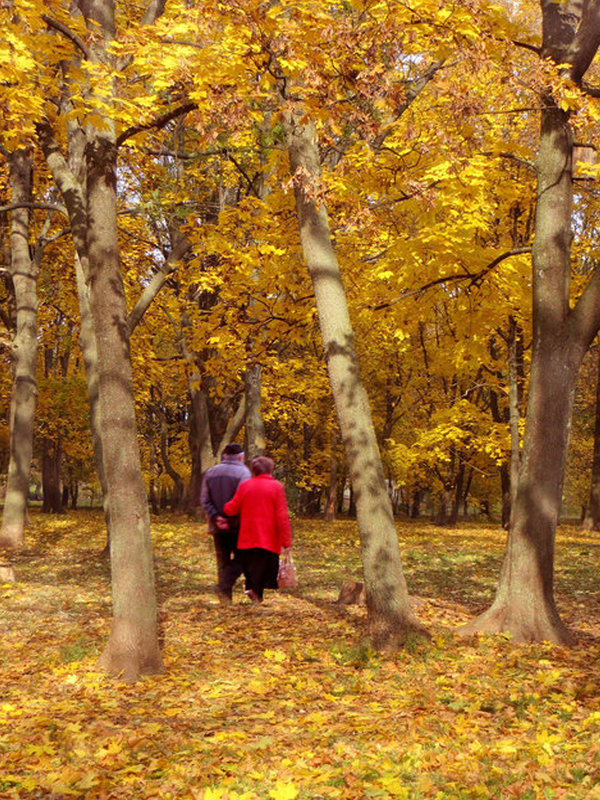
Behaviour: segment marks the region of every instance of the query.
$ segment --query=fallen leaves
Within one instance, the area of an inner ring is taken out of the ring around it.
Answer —
[[[563,614],[583,631],[585,642],[571,651],[546,645],[519,646],[502,637],[459,638],[452,631],[480,607],[502,552],[502,537],[492,529],[441,530],[424,526],[399,526],[409,586],[419,597],[418,614],[434,634],[429,642],[415,642],[395,656],[375,653],[363,639],[364,608],[338,606],[335,602],[343,577],[361,574],[354,522],[296,521],[296,550],[301,586],[293,593],[271,593],[259,611],[247,606],[240,586],[231,607],[218,606],[213,594],[214,560],[210,541],[198,538],[196,524],[164,517],[153,522],[166,675],[147,677],[132,687],[109,680],[94,667],[109,630],[110,612],[109,570],[98,554],[104,545],[101,514],[78,512],[59,519],[36,516],[27,554],[16,559],[17,582],[6,589],[0,610],[0,796],[9,800],[76,798],[83,800],[364,800],[368,798],[420,800],[463,800],[471,798],[593,798],[600,782],[600,694],[596,666],[600,652],[595,580],[600,549],[574,530],[560,531],[557,582]],[[587,551],[578,577],[571,552]]]

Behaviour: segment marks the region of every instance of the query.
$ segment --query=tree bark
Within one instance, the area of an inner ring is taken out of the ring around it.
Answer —
[[[71,175],[73,196],[65,197],[77,229],[76,234],[89,266],[90,296],[98,358],[98,405],[111,528],[110,540],[113,608],[113,622],[109,638],[99,661],[100,666],[130,682],[136,680],[140,674],[162,671],[163,667],[159,645],[149,513],[139,454],[128,337],[127,315],[119,261],[117,227],[116,144],[114,121],[105,114],[99,126],[89,121],[85,131],[85,181],[82,187]],[[90,0],[81,6],[87,22],[95,30],[91,56],[99,61],[108,59],[107,44],[114,35],[114,0]]]
[[[107,556],[110,552],[110,512],[108,498],[108,489],[104,466],[102,440],[100,426],[98,360],[95,329],[90,302],[89,269],[87,262],[85,268],[77,252],[75,258],[75,271],[80,313],[80,327],[79,342],[85,368],[92,442],[96,471],[102,494],[102,502],[107,534],[105,552]]]
[[[331,442],[330,463],[329,484],[324,514],[325,521],[330,522],[335,521],[338,489],[337,487],[338,481],[337,446],[338,442],[337,431],[331,433],[330,442]]]
[[[411,608],[401,562],[398,540],[366,391],[361,379],[345,292],[335,251],[332,243],[325,205],[317,199],[320,177],[320,164],[314,127],[302,120],[302,110],[286,113],[284,124],[291,171],[295,185],[296,206],[302,247],[314,289],[324,350],[352,485],[356,498],[357,515],[366,593],[369,633],[375,647],[394,647],[403,643],[409,631],[423,631]]]
[[[60,436],[57,436],[56,440],[51,440],[45,437],[42,442],[42,478],[43,500],[42,511],[45,513],[61,513],[64,511],[63,496],[60,483],[62,455],[62,447]]]
[[[546,640],[562,644],[572,643],[573,637],[561,620],[555,603],[553,586],[555,535],[558,520],[576,380],[582,360],[600,325],[600,278],[596,269],[574,309],[569,309],[569,285],[571,253],[572,179],[572,135],[568,112],[556,106],[550,88],[542,99],[534,244],[532,254],[533,282],[533,349],[523,453],[511,525],[497,592],[492,607],[465,627],[463,631],[507,632],[519,641]],[[600,1],[588,2],[582,21],[580,4],[542,1],[543,29],[542,56],[562,65],[565,78],[579,82],[596,52],[600,39]]]
[[[16,330],[12,348],[14,376],[10,410],[10,458],[0,537],[0,546],[15,548],[23,546],[27,512],[27,503],[33,444],[33,429],[37,397],[36,378],[37,338],[37,311],[38,307],[37,290],[38,262],[31,258],[29,246],[29,211],[25,208],[15,208],[11,213],[11,255],[10,272],[14,288],[16,312]],[[11,154],[9,163],[12,204],[27,203],[31,201],[31,180],[32,162],[30,154],[21,149]]]
[[[522,347],[520,347],[520,331],[514,319],[511,319],[508,343],[509,404],[509,413],[511,440],[510,479],[510,510],[507,521],[507,527],[511,526],[510,521],[515,506],[521,458],[521,451],[519,426],[521,414],[521,394],[520,387],[522,372]]]
[[[245,400],[246,415],[245,444],[246,455],[249,460],[264,453],[265,447],[265,435],[264,424],[261,412],[261,378],[262,370],[259,363],[249,363],[244,374]]]

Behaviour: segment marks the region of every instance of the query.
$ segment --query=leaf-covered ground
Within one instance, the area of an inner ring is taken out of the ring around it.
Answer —
[[[17,582],[0,586],[0,798],[24,800],[76,798],[118,800],[171,798],[179,800],[291,800],[391,798],[454,800],[474,798],[600,798],[600,604],[598,598],[600,537],[562,528],[558,538],[557,594],[563,618],[579,632],[580,644],[571,651],[546,645],[519,646],[501,637],[460,638],[452,630],[491,600],[505,538],[501,530],[472,527],[444,530],[423,524],[398,526],[405,572],[420,615],[433,634],[430,642],[412,642],[398,655],[372,653],[363,640],[364,609],[335,604],[342,579],[360,576],[356,526],[351,522],[295,521],[295,553],[302,585],[292,593],[271,593],[262,608],[248,607],[239,585],[233,607],[223,608],[215,600],[213,546],[202,525],[165,515],[152,521],[166,673],[128,686],[95,671],[95,661],[107,637],[110,623],[109,566],[98,556],[104,544],[100,514],[75,511],[61,517],[35,516],[25,551],[13,560]]]

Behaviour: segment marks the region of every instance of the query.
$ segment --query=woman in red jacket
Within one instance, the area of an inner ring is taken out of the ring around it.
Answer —
[[[245,578],[246,593],[253,602],[262,602],[265,588],[278,588],[277,578],[279,566],[279,552],[291,548],[292,540],[291,527],[283,485],[273,478],[274,461],[266,456],[258,456],[251,461],[250,468],[253,477],[239,485],[234,497],[224,505],[224,511],[229,516],[240,515],[240,528],[237,547]]]

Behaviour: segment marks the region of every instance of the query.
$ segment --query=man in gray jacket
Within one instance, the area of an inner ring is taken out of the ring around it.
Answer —
[[[239,518],[227,518],[223,511],[223,505],[233,497],[239,484],[251,477],[250,470],[244,465],[244,453],[241,445],[233,443],[225,446],[220,463],[205,472],[201,490],[200,501],[208,517],[209,531],[213,536],[215,547],[218,581],[216,590],[220,602],[229,604],[232,600],[232,590],[237,578],[242,574],[242,568],[237,556],[237,543],[239,528]]]

